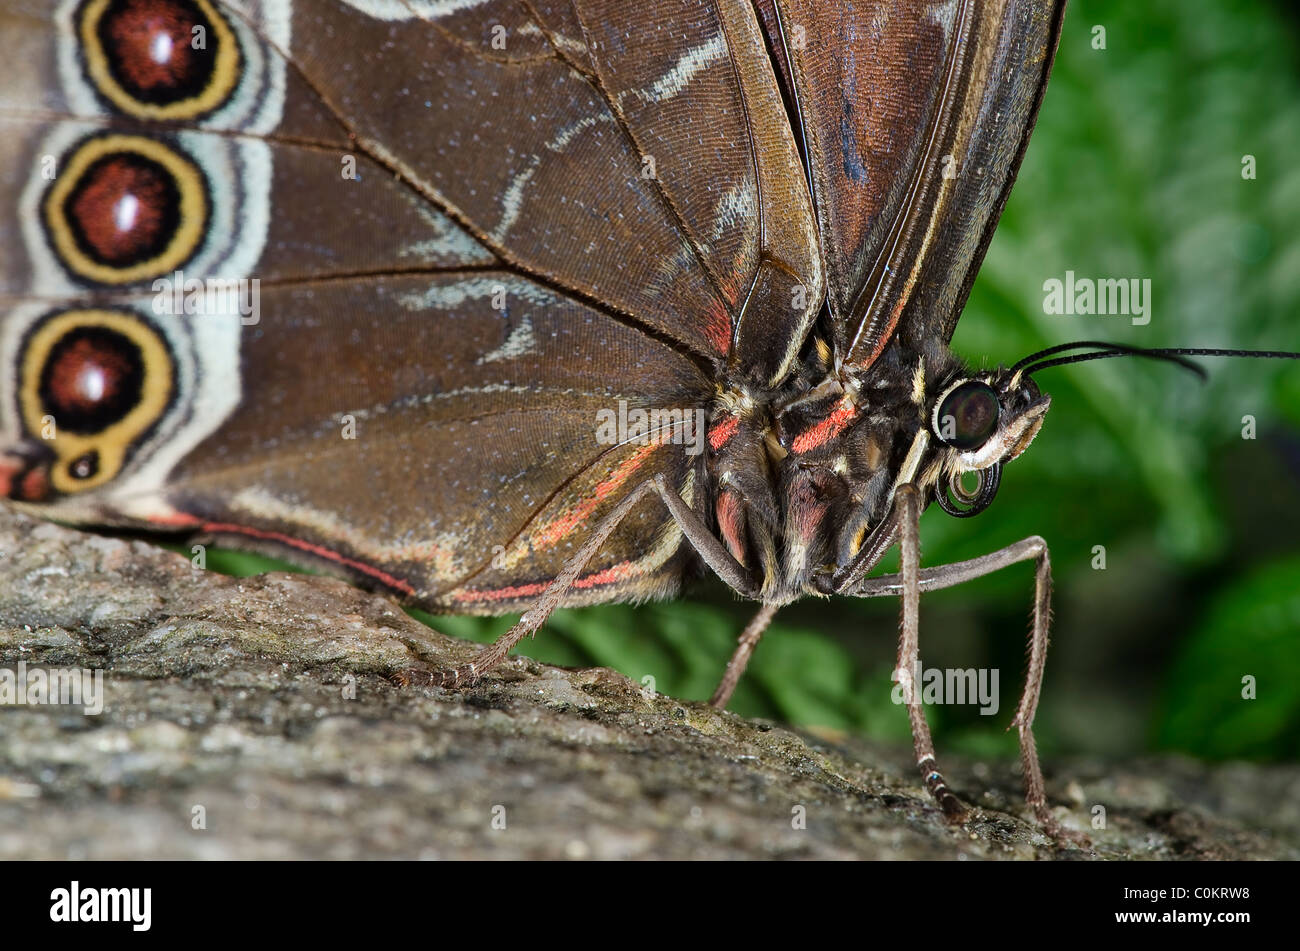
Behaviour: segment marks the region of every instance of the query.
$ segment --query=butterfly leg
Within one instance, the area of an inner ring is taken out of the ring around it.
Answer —
[[[511,650],[525,637],[533,635],[562,602],[565,595],[584,568],[622,521],[640,501],[653,494],[659,495],[688,540],[706,563],[727,583],[745,597],[757,597],[758,586],[745,569],[708,530],[701,519],[659,475],[643,483],[617,504],[595,529],[534,604],[513,627],[466,664],[448,670],[432,672],[408,671],[397,677],[403,685],[416,682],[426,685],[455,687],[471,683],[504,660]]]
[[[1062,827],[1048,809],[1044,781],[1032,731],[1032,726],[1040,695],[1049,637],[1051,581],[1050,559],[1046,543],[1041,537],[1032,536],[986,556],[915,572],[909,584],[906,533],[904,526],[904,561],[902,574],[865,579],[843,593],[859,597],[904,596],[904,619],[908,614],[907,602],[911,599],[919,600],[920,592],[937,590],[957,585],[1025,561],[1035,561],[1035,590],[1025,686],[1012,724],[1017,728],[1021,753],[1026,799],[1042,827],[1055,838],[1072,840],[1086,846],[1090,844],[1087,837]],[[905,661],[900,652],[900,668]],[[918,742],[918,757],[922,753]]]
[[[778,610],[780,605],[765,602],[760,610],[744,629],[739,639],[739,644],[728,663],[724,675],[709,702],[714,708],[723,709],[727,706],[739,680],[743,673],[759,640]]]
[[[921,507],[917,490],[910,483],[898,487],[895,498],[895,512],[900,538],[902,603],[899,647],[896,678],[909,678],[919,666],[919,518]],[[950,820],[963,821],[969,810],[949,788],[937,767],[931,734],[926,720],[920,691],[911,679],[902,679],[918,766],[927,788]]]

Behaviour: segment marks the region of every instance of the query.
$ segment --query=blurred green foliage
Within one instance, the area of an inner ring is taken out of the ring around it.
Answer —
[[[1171,367],[1125,359],[1046,371],[1039,379],[1054,405],[1033,448],[1007,468],[998,501],[978,519],[956,521],[934,507],[923,519],[924,559],[931,564],[973,557],[1035,533],[1050,542],[1056,583],[1056,622],[1038,725],[1040,746],[1050,752],[1130,753],[1157,747],[1211,757],[1296,759],[1300,747],[1300,367],[1273,362],[1213,360],[1208,385]],[[1217,346],[1300,349],[1300,47],[1290,7],[1251,0],[1072,0],[1055,71],[1024,167],[954,340],[954,348],[975,366],[1010,362],[1036,349],[1075,339],[1103,338],[1145,346]],[[907,716],[889,697],[899,609],[896,602],[806,601],[786,609],[763,639],[731,706],[736,712],[908,742]],[[554,664],[611,666],[670,695],[707,699],[753,607],[706,581],[677,603],[561,611],[522,652]],[[938,747],[981,755],[1014,753],[1014,735],[1005,731],[1019,697],[1033,570],[1027,565],[922,600],[922,646],[926,666],[995,667],[1001,671],[1001,711],[983,718],[971,708],[931,708]],[[1154,316],[1145,327],[1120,317],[1046,316],[1042,283],[1069,270],[1082,277],[1151,278]],[[421,616],[446,633],[488,642],[515,620]],[[229,554],[209,564],[244,573],[264,564]],[[1257,700],[1242,699],[1243,677],[1257,678]],[[1246,415],[1256,418],[1258,439],[1241,438]],[[1242,178],[1245,155],[1255,156],[1256,179]],[[1097,545],[1105,547],[1106,569],[1093,568]]]

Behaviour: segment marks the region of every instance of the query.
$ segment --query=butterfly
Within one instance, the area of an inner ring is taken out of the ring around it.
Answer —
[[[1068,836],[1048,807],[1032,731],[1049,638],[1050,560],[1040,537],[959,564],[920,568],[917,521],[931,500],[958,518],[982,512],[997,493],[1002,467],[1030,446],[1051,403],[1033,377],[1048,365],[1138,352],[1092,341],[1050,349],[1002,369],[973,372],[948,345],[1018,169],[1051,69],[1065,4],[1054,0],[93,0],[2,0],[0,122],[5,123],[0,338],[0,498],[63,522],[199,536],[326,569],[434,612],[524,615],[508,633],[463,668],[406,675],[454,687],[483,676],[557,607],[674,597],[694,574],[711,573],[759,605],[712,700],[724,707],[764,629],[781,606],[805,596],[902,597],[899,676],[917,666],[919,595],[1026,560],[1037,566],[1025,690],[1016,713],[1028,803],[1049,833]],[[947,816],[967,814],[938,769],[920,697],[906,693],[920,775]],[[902,551],[899,575],[867,577],[892,547]],[[1195,351],[1142,351],[1179,362]]]

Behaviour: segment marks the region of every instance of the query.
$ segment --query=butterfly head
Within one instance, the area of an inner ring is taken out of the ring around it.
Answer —
[[[927,469],[936,484],[936,500],[948,513],[962,517],[977,514],[991,503],[999,484],[1002,465],[1018,457],[1037,435],[1051,402],[1050,397],[1041,393],[1032,379],[1018,370],[1002,368],[994,372],[956,378],[938,392],[928,409],[929,443],[937,448],[938,457]]]
[[[991,503],[999,484],[1002,465],[1020,455],[1038,433],[1051,398],[1041,393],[1032,376],[1043,369],[1076,363],[1127,356],[1161,360],[1178,365],[1205,379],[1205,370],[1188,357],[1207,356],[1300,359],[1300,354],[1282,351],[1233,350],[1214,348],[1143,348],[1100,341],[1077,341],[1048,348],[1030,355],[1007,368],[980,375],[961,374],[942,387],[930,407],[928,435],[930,445],[939,445],[939,459],[925,470],[926,482],[936,486],[936,500],[949,514],[964,517],[979,513]]]

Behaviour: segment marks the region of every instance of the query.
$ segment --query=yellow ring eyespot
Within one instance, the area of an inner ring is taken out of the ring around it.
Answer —
[[[50,241],[63,264],[77,276],[99,284],[120,285],[146,281],[179,269],[197,251],[205,233],[210,212],[206,179],[195,163],[167,144],[140,136],[111,134],[87,139],[76,148],[45,197],[43,212]]]
[[[239,44],[230,25],[209,0],[91,0],[82,9],[79,30],[86,72],[97,91],[119,112],[145,120],[192,120],[215,111],[228,100],[239,82],[242,60]]]
[[[21,360],[20,411],[28,433],[50,445],[55,457],[49,479],[54,490],[66,494],[84,491],[104,484],[119,473],[133,446],[160,421],[173,398],[175,374],[173,358],[162,334],[134,312],[108,310],[74,310],[47,317],[27,338]]]

